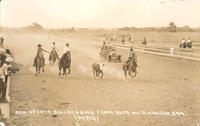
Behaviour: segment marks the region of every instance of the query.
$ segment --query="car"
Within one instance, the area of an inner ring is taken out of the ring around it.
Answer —
[[[109,62],[114,61],[122,62],[121,61],[121,55],[116,53],[115,51],[109,51],[108,54],[107,58]]]

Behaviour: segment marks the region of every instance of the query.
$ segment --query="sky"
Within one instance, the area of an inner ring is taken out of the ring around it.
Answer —
[[[26,26],[36,22],[40,24],[45,27],[51,27],[55,28],[64,27],[101,27],[108,28],[131,27],[155,27],[168,26],[169,22],[174,22],[178,26],[183,26],[187,25],[191,27],[200,27],[200,0],[2,0],[1,5],[1,25],[11,27],[17,27]]]

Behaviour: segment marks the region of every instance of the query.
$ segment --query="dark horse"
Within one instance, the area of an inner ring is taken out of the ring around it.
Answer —
[[[51,52],[50,56],[49,57],[50,65],[53,64],[53,66],[57,58],[59,60],[58,54],[57,53],[55,49],[54,48]]]
[[[43,72],[44,72],[44,56],[43,58],[42,54],[39,54],[36,58],[35,63],[36,73],[36,77],[39,73],[40,75],[40,73],[41,67]]]
[[[123,64],[123,68],[126,80],[127,78],[127,71],[132,79],[133,78],[136,77],[137,73],[136,67],[137,69],[137,64],[135,60],[133,59],[132,59],[129,65],[125,64]],[[134,72],[134,76],[133,74]]]
[[[59,61],[58,65],[59,69],[59,75],[61,75],[61,71],[63,68],[63,75],[67,75],[66,70],[67,68],[69,70],[68,74],[70,74],[71,70],[70,71],[71,61],[71,54],[72,53],[68,52],[64,54]]]

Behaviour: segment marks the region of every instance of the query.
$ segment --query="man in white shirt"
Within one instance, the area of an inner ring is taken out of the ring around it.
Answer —
[[[71,50],[69,44],[70,43],[66,43],[66,45],[64,49],[63,50],[65,55],[67,52],[71,52]]]

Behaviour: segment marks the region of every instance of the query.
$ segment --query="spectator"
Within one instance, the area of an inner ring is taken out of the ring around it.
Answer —
[[[182,47],[185,48],[186,48],[186,42],[184,38],[183,37],[182,43]]]
[[[187,45],[188,48],[192,48],[192,43],[190,39],[191,38],[188,38]]]
[[[2,35],[0,35],[0,48],[4,48],[4,37],[3,39]]]
[[[126,44],[125,43],[125,38],[123,36],[122,41],[122,45]]]
[[[142,45],[146,45],[147,43],[146,37],[144,37],[144,39],[142,43]]]
[[[0,101],[3,102],[7,102],[6,96],[7,82],[9,74],[8,73],[8,68],[12,66],[10,64],[11,58],[9,57],[7,57],[4,64],[3,65],[0,69],[0,90],[1,100]]]

